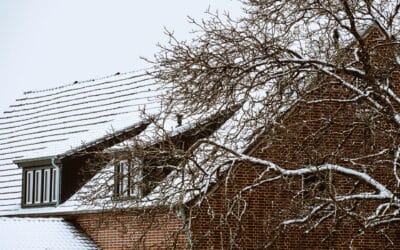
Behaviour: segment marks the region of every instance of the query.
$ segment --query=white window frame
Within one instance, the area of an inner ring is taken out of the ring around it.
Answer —
[[[42,195],[42,170],[40,169],[38,169],[34,171],[34,203],[37,204],[42,203],[41,199]]]
[[[33,170],[29,170],[31,171],[26,171],[25,189],[25,204],[33,204]]]
[[[51,186],[51,169],[44,169],[43,172],[43,203],[48,203],[50,202]]]
[[[57,168],[51,168],[51,202],[58,202],[59,178],[59,174],[57,170]]]
[[[129,196],[128,189],[129,191],[129,172],[130,168],[128,162],[129,161],[124,160],[126,161],[121,161],[119,162],[117,174],[118,174],[117,180],[118,182],[118,196],[122,197],[126,197]]]
[[[60,178],[59,177],[59,172],[57,168],[48,165],[46,166],[34,167],[23,170],[23,184],[24,190],[22,190],[22,200],[21,206],[31,207],[43,205],[50,205],[57,204],[59,199],[59,194],[58,194]]]
[[[130,162],[126,160],[122,160],[117,163],[118,164],[115,168],[115,177],[114,193],[116,197],[141,197],[142,195],[141,183],[143,178],[143,174],[139,164],[134,165]]]

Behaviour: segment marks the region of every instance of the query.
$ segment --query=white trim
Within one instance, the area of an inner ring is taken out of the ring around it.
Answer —
[[[51,186],[51,173],[50,169],[44,169],[43,172],[43,203],[48,203],[50,202]]]
[[[59,184],[58,186],[59,180],[59,171],[57,171],[57,168],[51,168],[51,201],[53,202],[57,202],[58,200],[58,196]]]
[[[33,202],[33,171],[28,171],[26,172],[25,189],[26,193],[25,194],[25,203],[28,204],[32,204]]]

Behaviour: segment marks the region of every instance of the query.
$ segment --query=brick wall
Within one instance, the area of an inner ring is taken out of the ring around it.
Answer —
[[[238,197],[238,191],[256,182],[264,168],[243,164],[236,167],[235,171],[230,174],[228,183],[221,185],[213,191],[206,202],[192,212],[192,240],[194,249],[228,249],[232,248],[247,249],[255,249],[264,248],[267,244],[272,249],[348,249],[352,240],[354,249],[398,249],[400,245],[400,228],[398,224],[389,225],[375,230],[368,230],[359,236],[358,228],[360,225],[358,220],[345,215],[343,211],[338,211],[334,218],[323,222],[318,228],[304,233],[313,226],[307,224],[298,226],[282,226],[281,222],[287,218],[299,218],[303,208],[302,197],[298,195],[302,182],[301,177],[290,180],[279,180],[265,184],[249,192],[245,192]],[[310,141],[306,139],[314,130],[308,128],[302,130],[303,122],[295,124],[292,120],[290,122],[294,129],[278,131],[274,136],[268,137],[268,143],[261,143],[253,154],[258,157],[270,160],[288,168],[292,168],[325,161],[334,162],[340,159],[334,157],[340,137],[335,133],[340,130],[335,126],[325,131],[318,140],[310,136]],[[345,139],[345,143],[339,151],[340,156],[356,156],[372,151],[373,147],[380,147],[379,143],[372,145],[363,143],[363,129],[359,129]],[[351,179],[344,176],[332,176],[337,192],[345,192],[355,187]],[[394,183],[385,181],[393,178],[390,167],[380,166],[381,168],[374,171],[374,177],[389,186]],[[373,202],[363,202],[360,208],[369,211],[376,206]],[[320,114],[331,114],[330,110],[322,109]],[[360,185],[359,189],[371,190],[367,186]],[[383,229],[389,237],[387,238],[379,231]],[[333,155],[331,159],[323,159],[328,155]],[[379,140],[379,136],[375,135],[374,139]],[[345,113],[343,119],[349,115]]]
[[[350,244],[356,249],[400,249],[400,226],[395,224],[359,232],[360,221],[339,209],[333,217],[322,221],[318,228],[313,228],[311,224],[292,226],[284,226],[280,223],[286,218],[298,218],[309,204],[305,203],[303,194],[299,194],[303,184],[301,177],[282,179],[266,183],[248,192],[238,193],[238,191],[258,181],[265,168],[247,164],[238,164],[230,174],[228,179],[223,181],[210,192],[207,199],[199,206],[186,210],[186,217],[190,218],[190,234],[183,229],[182,220],[174,214],[160,212],[137,215],[131,212],[123,214],[95,214],[81,215],[76,218],[76,223],[104,249],[187,248],[189,243],[193,249],[256,249],[268,247],[272,249],[348,249]],[[286,168],[293,169],[311,164],[334,163],[346,166],[343,158],[356,157],[379,151],[389,145],[399,145],[399,137],[385,134],[384,130],[392,126],[391,122],[369,121],[366,116],[363,103],[352,104],[346,103],[317,103],[312,105],[301,104],[291,110],[279,120],[280,126],[276,126],[267,132],[250,154],[254,156],[272,161]],[[320,79],[318,91],[311,93],[310,98],[340,98],[351,97],[350,93],[329,79]],[[378,166],[373,172],[373,177],[391,187],[395,184],[391,175],[391,166],[374,163],[389,160],[392,155],[387,154],[373,159],[368,159],[365,163]],[[354,181],[349,177],[333,174],[330,177],[337,193],[345,193],[353,189],[369,191],[370,187],[364,185],[354,186]],[[377,54],[382,55],[371,59],[376,64],[394,63],[384,58],[394,58],[384,47],[379,47]],[[376,67],[382,74],[391,76],[394,82],[400,83],[400,73],[389,67]],[[375,208],[374,202],[363,202],[362,206],[355,206],[355,212],[368,212]],[[370,35],[371,41],[379,43],[381,34],[374,30]],[[347,208],[352,204],[344,204]]]
[[[171,214],[166,212],[142,211],[144,212],[124,212],[102,213],[85,214],[77,216],[74,220],[77,226],[78,226],[103,249],[170,249],[174,248],[181,249],[186,247],[186,234],[182,227],[182,220],[178,218],[175,214]]]
[[[359,223],[356,218],[342,217],[344,213],[338,210],[334,220],[324,221],[318,228],[305,232],[312,227],[308,224],[297,226],[282,226],[281,223],[284,219],[297,218],[301,208],[294,195],[294,191],[299,189],[300,180],[294,180],[290,185],[285,180],[268,183],[263,186],[242,195],[239,200],[235,197],[237,190],[250,184],[263,169],[248,165],[242,165],[230,176],[229,187],[221,186],[213,192],[206,203],[202,204],[200,208],[191,211],[192,221],[192,243],[193,249],[262,249],[266,248],[271,249],[348,249],[352,240],[353,249],[399,249],[400,243],[400,228],[398,224],[389,225],[375,230],[368,230],[360,236],[358,229]],[[379,232],[382,228],[389,238]],[[364,206],[367,210],[369,205],[365,202]]]
[[[343,209],[337,209],[336,214],[329,219],[322,220],[317,228],[313,228],[313,224],[281,225],[285,219],[302,217],[305,207],[309,206],[301,191],[303,178],[282,179],[266,183],[248,192],[237,192],[259,181],[260,175],[265,169],[247,164],[240,164],[230,173],[229,178],[214,189],[205,202],[201,206],[190,211],[192,220],[192,245],[194,249],[258,249],[267,247],[273,249],[349,249],[350,245],[355,249],[400,249],[400,226],[396,224],[389,224],[379,228],[358,231],[361,225],[359,218],[351,216]],[[399,135],[395,133],[389,134],[385,132],[395,128],[390,120],[379,119],[373,120],[368,115],[367,105],[361,101],[357,103],[339,103],[329,102],[310,104],[301,103],[277,121],[280,123],[266,133],[251,153],[254,156],[272,161],[288,169],[295,169],[303,166],[330,163],[350,166],[344,158],[355,158],[376,152],[391,145],[398,145],[400,141]],[[394,190],[394,178],[390,161],[394,157],[391,152],[378,157],[369,158],[364,161],[370,174],[377,180]],[[317,82],[318,88],[307,97],[311,100],[320,99],[344,99],[352,94],[329,78],[324,78]],[[374,64],[380,64],[376,69],[383,77],[391,76],[393,82],[400,85],[400,74],[393,61],[387,59],[393,58],[393,52],[377,45],[377,56],[371,59]],[[331,187],[337,193],[347,193],[354,189],[358,191],[373,191],[366,183],[356,184],[350,177],[331,173],[330,179]],[[348,208],[354,207],[353,212],[368,213],[377,207],[375,201],[361,201],[356,203],[342,203],[343,207]],[[377,43],[384,43],[379,32],[375,29],[370,35],[368,43],[375,47]],[[361,166],[351,167],[361,171]],[[273,176],[267,174],[263,179]]]

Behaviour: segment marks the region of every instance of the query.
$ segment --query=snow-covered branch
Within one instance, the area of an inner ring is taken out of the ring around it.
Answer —
[[[398,197],[397,197],[381,183],[376,180],[365,172],[358,171],[350,168],[333,164],[327,164],[327,163],[315,166],[300,166],[296,169],[286,169],[270,161],[247,155],[240,153],[212,141],[206,140],[198,140],[198,145],[205,143],[215,146],[234,155],[236,161],[246,162],[266,167],[267,170],[275,172],[281,176],[287,177],[300,176],[327,171],[332,171],[360,180],[364,182],[378,191],[378,193],[367,193],[365,192],[357,194],[333,197],[335,201],[342,201],[356,199],[393,199],[396,203],[399,202]]]

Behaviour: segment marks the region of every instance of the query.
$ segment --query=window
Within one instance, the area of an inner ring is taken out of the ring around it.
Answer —
[[[51,176],[51,187],[49,187],[51,192],[51,197],[52,197],[51,201],[53,202],[57,202],[58,200],[57,188],[58,184],[57,171],[57,169],[53,168],[51,168],[52,175]]]
[[[138,164],[133,165],[131,162],[125,161],[120,161],[115,167],[115,178],[114,193],[116,197],[142,197],[141,183],[143,178],[141,168],[138,167]]]
[[[34,203],[36,204],[41,203],[41,199],[42,195],[41,196],[42,184],[42,179],[41,177],[42,171],[39,170],[35,171],[34,172],[34,177],[35,175],[34,182],[37,185],[34,185]]]
[[[50,198],[51,178],[51,169],[44,169],[43,172],[43,191],[44,189],[43,196],[43,202],[46,203],[50,202]]]
[[[57,188],[58,182],[57,169],[53,167],[43,166],[45,167],[39,167],[24,169],[23,177],[23,186],[24,190],[23,193],[22,202],[23,206],[51,205],[57,203],[58,199],[58,193],[57,195],[58,186]]]
[[[25,184],[26,182],[25,187],[26,190],[25,195],[25,203],[28,204],[32,204],[33,202],[33,171],[27,171],[26,173]]]

